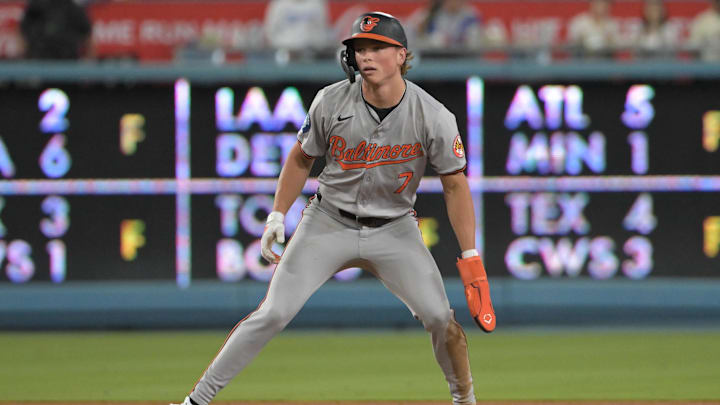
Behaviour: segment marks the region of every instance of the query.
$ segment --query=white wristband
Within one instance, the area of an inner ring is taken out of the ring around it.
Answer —
[[[269,223],[275,221],[282,223],[284,222],[284,214],[278,211],[272,211],[268,216],[266,222],[267,223]]]
[[[461,255],[463,259],[469,258],[470,257],[479,256],[479,254],[477,250],[475,249],[471,249],[463,251]]]

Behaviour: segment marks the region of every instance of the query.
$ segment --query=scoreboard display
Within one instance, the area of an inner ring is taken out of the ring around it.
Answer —
[[[182,79],[166,84],[107,85],[102,83],[78,84],[9,85],[2,90],[0,116],[0,283],[14,283],[143,280],[173,280],[183,289],[195,280],[269,281],[274,267],[260,257],[260,239],[267,213],[271,210],[276,181],[316,92],[326,84],[199,85]],[[478,226],[477,239],[491,277],[534,279],[546,277],[643,278],[658,276],[705,277],[720,276],[720,83],[715,81],[669,82],[594,81],[537,83],[487,82],[473,76],[465,81],[419,83],[456,115],[468,156],[468,175],[475,202]],[[446,215],[439,179],[429,169],[421,184],[416,207],[423,236],[445,277],[457,275],[454,264],[459,249]],[[294,230],[324,162],[318,161],[304,190],[285,218],[288,237]],[[347,269],[335,275],[337,280],[350,281],[364,275],[360,269]]]
[[[718,83],[605,83],[556,83],[535,85],[487,86],[484,93],[485,111],[480,124],[482,152],[479,171],[490,181],[483,196],[484,206],[486,254],[489,267],[502,269],[521,279],[534,279],[543,275],[553,277],[587,275],[600,280],[618,276],[639,279],[653,275],[674,276],[720,276],[718,245],[720,170],[720,100]]]

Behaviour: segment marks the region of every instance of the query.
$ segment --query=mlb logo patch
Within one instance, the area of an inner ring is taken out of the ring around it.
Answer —
[[[311,122],[309,114],[307,114],[302,127],[300,131],[304,134],[305,133],[306,133],[310,130],[311,126]]]

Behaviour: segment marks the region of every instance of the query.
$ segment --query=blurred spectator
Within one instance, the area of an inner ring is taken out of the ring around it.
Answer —
[[[277,58],[279,62],[286,62],[292,59],[305,59],[314,57],[316,53],[328,47],[330,36],[327,0],[272,0],[267,7],[265,17],[265,33],[270,46],[278,51]]]
[[[641,31],[635,42],[635,49],[637,56],[644,57],[656,57],[669,56],[674,52],[677,45],[678,31],[668,23],[667,11],[663,0],[645,0],[644,4]]]
[[[91,23],[84,9],[71,0],[28,0],[20,25],[21,33],[25,42],[25,57],[33,59],[76,59],[86,54],[89,50],[89,40],[91,32]]]
[[[477,48],[482,45],[481,19],[477,11],[473,6],[469,5],[467,0],[431,0],[427,8],[421,11],[420,21],[416,26],[416,35],[419,48],[430,49]]]
[[[611,15],[611,0],[591,0],[589,6],[589,10],[577,15],[570,20],[568,30],[568,43],[582,56],[610,56],[618,45],[618,23]]]
[[[705,11],[696,16],[691,23],[689,43],[692,48],[698,51],[701,59],[708,61],[720,61],[720,0],[711,0],[711,7]]]

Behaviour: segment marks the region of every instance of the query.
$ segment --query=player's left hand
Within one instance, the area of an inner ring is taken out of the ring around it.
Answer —
[[[281,257],[272,251],[272,247],[275,242],[284,243],[285,239],[284,214],[277,211],[273,211],[268,216],[263,234],[261,240],[261,254],[269,263],[278,263]]]
[[[458,259],[456,264],[465,288],[465,293],[469,310],[471,315],[478,326],[488,333],[494,331],[496,324],[496,319],[490,296],[490,290],[488,281],[484,266],[480,257],[476,252],[474,256]]]

